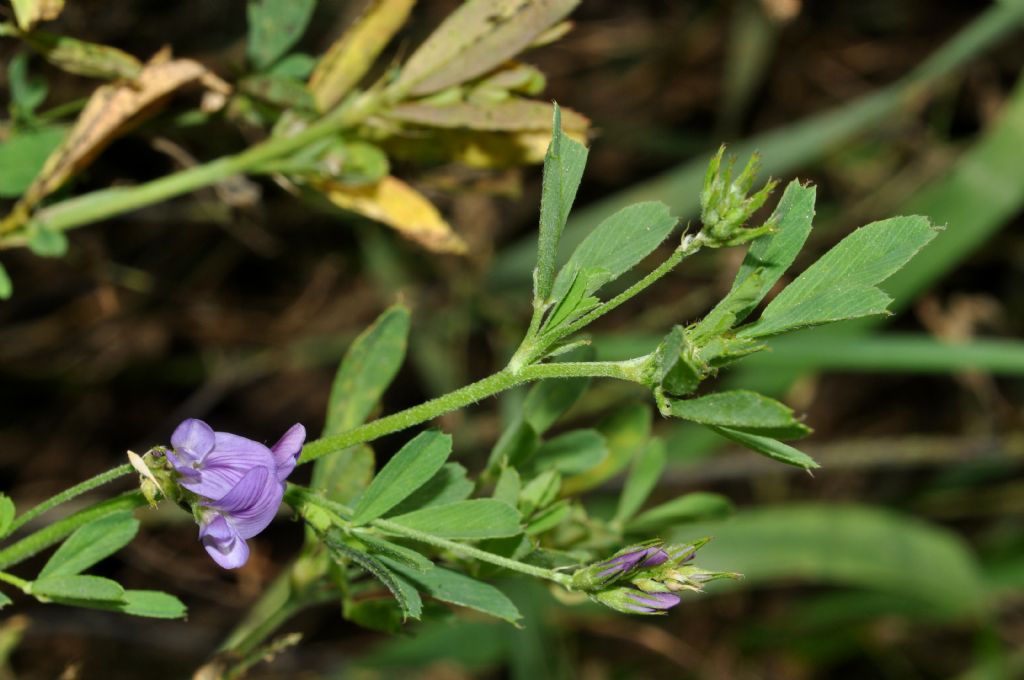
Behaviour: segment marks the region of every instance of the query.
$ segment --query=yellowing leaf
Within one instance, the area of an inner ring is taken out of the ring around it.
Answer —
[[[0,230],[11,229],[11,224],[23,220],[34,205],[64,184],[67,180],[87,166],[110,142],[144,117],[150,115],[163,98],[184,85],[208,76],[206,68],[199,63],[188,59],[171,60],[165,55],[159,54],[144,67],[135,80],[106,84],[95,90],[73,128],[63,142],[48,158],[41,171],[8,218],[0,226]]]
[[[24,31],[30,30],[37,22],[56,19],[64,9],[64,0],[12,0],[13,6],[18,27]]]
[[[310,77],[309,86],[319,110],[325,111],[337,104],[366,73],[385,46],[406,21],[416,0],[370,0],[359,19],[334,43],[319,61]]]
[[[543,160],[551,138],[550,130],[532,130],[513,132],[496,132],[438,129],[428,136],[415,135],[391,137],[381,142],[382,147],[395,159],[431,164],[445,162],[456,162],[473,167],[484,168],[504,168],[539,163]],[[567,131],[567,136],[581,143],[587,142],[585,133]]]
[[[452,229],[432,203],[416,190],[396,177],[388,176],[373,184],[357,186],[351,186],[329,181],[315,181],[312,186],[323,193],[334,205],[386,224],[433,252],[461,254],[467,252],[466,244]]]
[[[425,103],[411,103],[398,105],[387,113],[388,117],[404,122],[432,127],[453,128],[464,128],[489,131],[550,130],[552,117],[552,103],[516,98],[512,98],[493,104],[464,102],[441,106],[435,106]],[[585,133],[589,126],[589,120],[581,114],[566,108],[561,108],[562,124],[566,131]]]
[[[39,31],[35,31],[20,36],[34,50],[55,66],[67,72],[79,75],[106,79],[138,77],[144,65],[132,55],[111,46],[87,42],[64,36]]]
[[[429,94],[466,81],[490,71],[525,49],[549,28],[564,19],[575,7],[580,0],[469,0],[456,9],[434,33],[418,48],[405,65],[395,86],[400,91],[415,95]]]

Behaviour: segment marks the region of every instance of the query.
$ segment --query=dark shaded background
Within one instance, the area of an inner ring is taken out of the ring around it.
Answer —
[[[472,246],[469,258],[431,256],[380,226],[317,211],[267,183],[257,204],[230,208],[211,189],[77,231],[67,258],[47,261],[20,250],[3,254],[17,294],[0,308],[0,481],[21,507],[123,461],[124,451],[164,442],[184,416],[202,417],[222,429],[270,442],[297,420],[318,432],[335,364],[348,341],[396,297],[414,307],[413,353],[383,404],[389,413],[496,370],[527,321],[528,289],[492,291],[483,283],[495,252],[534,233],[540,168],[495,172],[399,168],[399,175],[415,177]],[[714,148],[720,141],[745,137],[848,102],[905,74],[989,3],[882,0],[787,2],[799,12],[781,27],[749,105],[733,113],[723,107],[724,70],[735,3],[584,0],[569,36],[527,56],[550,77],[546,95],[593,118],[596,134],[578,205],[584,205]],[[826,375],[800,383],[788,399],[806,410],[817,431],[810,448],[914,433],[947,442],[953,462],[990,447],[993,438],[1016,431],[1010,463],[987,473],[994,483],[948,507],[909,504],[953,464],[926,459],[896,466],[825,469],[811,479],[732,466],[725,474],[677,473],[659,496],[698,488],[723,492],[742,505],[800,499],[856,500],[908,509],[952,527],[969,539],[1020,519],[1020,383],[986,376]],[[662,620],[559,618],[562,658],[578,677],[802,678],[807,677],[947,677],[969,667],[980,638],[972,628],[908,627],[890,616],[863,627],[861,648],[833,659],[775,651],[763,630],[815,589],[796,586],[703,599]],[[107,569],[128,587],[159,587],[179,595],[191,608],[187,625],[18,603],[30,626],[11,664],[24,677],[55,677],[70,667],[82,678],[182,677],[198,667],[301,542],[300,526],[281,520],[254,542],[251,562],[237,574],[221,573],[200,548],[186,516],[163,511]],[[887,211],[941,170],[993,119],[1024,64],[1020,32],[935,90],[927,101],[833,152],[798,176],[817,182],[823,233],[811,245],[822,250],[840,234]],[[229,78],[242,72],[246,3],[186,1],[176,3],[72,1],[53,30],[147,56],[166,43]],[[1024,243],[1019,217],[893,323],[898,329],[1021,337]],[[164,135],[202,160],[242,148],[247,136],[224,122],[197,129],[167,127],[164,117],[115,143],[75,186],[76,192],[160,176],[178,167],[152,143]],[[729,283],[735,252],[702,255],[638,302],[602,321],[601,331],[654,331],[702,312]],[[345,623],[327,606],[288,626],[308,634],[308,642],[252,677],[312,677],[355,661],[381,638]],[[502,425],[496,402],[443,419],[466,466],[478,468]],[[319,54],[345,24],[344,3],[323,2],[300,48]],[[406,53],[458,3],[422,2],[398,49]],[[50,105],[86,95],[95,83],[57,72],[34,58],[32,68],[50,79]],[[592,422],[618,400],[638,397],[627,388],[599,385],[576,410],[572,423]],[[996,635],[1008,643],[1024,644],[1024,617],[1019,607],[1006,611]],[[462,677],[472,672],[439,660],[423,677]],[[1006,496],[988,512],[975,512],[995,490]],[[14,42],[2,42],[0,60],[11,58]],[[378,453],[393,452],[395,440],[385,440]]]

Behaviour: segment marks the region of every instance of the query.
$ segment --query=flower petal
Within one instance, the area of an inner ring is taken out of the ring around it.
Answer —
[[[261,532],[275,517],[283,496],[283,486],[267,467],[256,467],[249,471],[230,492],[218,501],[209,505],[226,515],[228,521],[242,538],[250,538]]]
[[[255,441],[229,433],[216,432],[214,449],[205,457],[200,468],[201,473],[198,479],[186,479],[180,481],[181,486],[201,496],[216,501],[228,494],[248,472],[260,466],[272,471],[276,469],[273,455],[267,447]]]
[[[287,430],[277,443],[270,448],[277,465],[277,481],[284,481],[294,468],[306,437],[306,430],[302,424],[296,424]]]
[[[221,515],[217,515],[208,523],[201,525],[199,534],[201,541],[208,553],[220,567],[227,569],[234,569],[242,566],[247,562],[249,555],[249,549],[245,541],[231,525]]]
[[[211,427],[202,420],[191,418],[185,420],[176,428],[171,437],[171,443],[178,455],[183,459],[181,464],[188,464],[199,462],[215,447],[215,434]]]

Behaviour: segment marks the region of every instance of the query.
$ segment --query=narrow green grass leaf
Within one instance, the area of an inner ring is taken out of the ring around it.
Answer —
[[[317,0],[248,0],[248,25],[247,53],[251,63],[256,70],[263,70],[271,66],[287,52],[302,36],[313,14]]]
[[[534,276],[534,291],[535,301],[542,303],[547,301],[554,283],[559,242],[583,175],[588,153],[587,148],[566,136],[562,130],[560,110],[556,104],[553,111],[553,124],[552,139],[545,156],[542,187],[537,260]]]
[[[731,501],[722,495],[706,492],[693,492],[656,506],[640,514],[626,523],[625,528],[629,533],[656,533],[665,529],[684,523],[721,517],[732,512],[733,507]]]
[[[81,604],[93,602],[112,603],[124,602],[125,596],[125,591],[119,584],[112,580],[96,576],[71,574],[72,575],[55,575],[38,579],[31,584],[31,594],[39,598],[69,604]]]
[[[763,337],[794,329],[846,319],[884,313],[891,299],[874,286],[890,277],[939,233],[924,216],[908,216],[882,220],[857,229],[829,251],[787,286],[765,309],[759,320],[740,330],[740,337]]]
[[[436,566],[425,572],[418,572],[410,569],[405,565],[383,558],[384,562],[396,572],[411,582],[425,593],[439,600],[478,611],[491,616],[516,624],[522,617],[515,605],[499,590],[495,587],[462,574]]]
[[[675,540],[691,540],[695,536],[707,535],[716,537],[699,553],[702,568],[736,570],[745,576],[731,587],[793,584],[794,580],[851,587],[915,598],[949,617],[977,616],[991,605],[976,559],[958,536],[947,530],[895,512],[866,506],[808,503],[743,510],[724,521],[701,523],[675,532]]]
[[[568,292],[577,271],[604,270],[608,272],[608,278],[601,277],[600,284],[612,281],[635,266],[667,238],[679,221],[669,213],[668,207],[661,202],[648,201],[625,207],[601,222],[580,244],[555,279],[550,298],[553,302],[560,300]],[[595,287],[585,292],[592,293],[596,291]]]
[[[9,596],[4,593],[0,592],[0,610],[1,610],[10,605],[14,603]]]
[[[415,491],[433,477],[442,466],[451,452],[452,444],[451,436],[435,430],[429,430],[419,434],[405,445],[380,471],[360,499],[354,511],[353,522],[363,524],[380,517]]]
[[[670,415],[708,426],[720,426],[760,435],[781,438],[797,438],[810,433],[810,429],[795,419],[792,409],[777,401],[754,392],[743,390],[732,390],[684,400],[669,399]]]
[[[78,574],[119,550],[130,542],[135,536],[139,527],[139,523],[130,512],[120,512],[89,523],[76,530],[54,553],[39,573],[39,579]]]
[[[820,467],[810,456],[791,446],[770,437],[762,436],[726,427],[719,427],[711,426],[713,431],[749,449],[778,461],[806,469],[814,469]]]
[[[616,522],[624,523],[632,518],[645,502],[656,485],[665,467],[667,456],[664,443],[661,439],[653,439],[640,454],[636,456],[620,496],[616,513],[614,518]]]
[[[388,521],[418,531],[449,539],[481,539],[514,536],[522,531],[519,514],[515,508],[503,502],[492,499],[474,499],[438,506],[430,507],[387,519]]]

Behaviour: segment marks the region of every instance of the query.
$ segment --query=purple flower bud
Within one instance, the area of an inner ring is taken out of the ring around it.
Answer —
[[[587,567],[576,572],[573,578],[573,587],[582,590],[592,590],[605,587],[617,581],[630,577],[638,572],[664,564],[669,558],[669,554],[658,544],[653,545],[649,543],[629,547],[621,551],[608,560]]]
[[[179,476],[178,484],[199,497],[199,508],[193,508],[200,519],[200,538],[207,551],[220,566],[230,569],[242,566],[248,560],[249,550],[245,540],[261,532],[273,520],[283,498],[284,482],[295,466],[305,438],[305,429],[300,423],[290,428],[271,449],[252,440],[229,433],[215,432],[204,421],[189,418],[177,427],[171,438],[173,449],[165,454]]]
[[[611,608],[624,613],[639,614],[660,614],[680,603],[680,597],[670,592],[645,592],[631,587],[625,586],[610,589],[591,595],[593,599]]]

